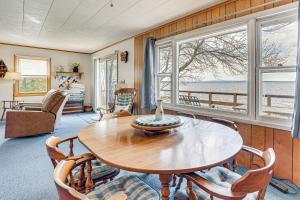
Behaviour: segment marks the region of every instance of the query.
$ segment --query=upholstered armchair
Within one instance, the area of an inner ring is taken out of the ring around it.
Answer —
[[[12,111],[7,112],[5,132],[5,138],[12,138],[28,136],[40,134],[53,132],[55,127],[60,119],[62,112],[64,106],[69,96],[66,93],[58,91],[54,91],[44,99],[41,109],[30,110]]]

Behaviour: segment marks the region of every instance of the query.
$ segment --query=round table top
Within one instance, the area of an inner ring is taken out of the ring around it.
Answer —
[[[99,159],[105,163],[118,168],[130,171],[157,174],[165,174],[186,173],[206,169],[224,163],[233,157],[241,150],[243,143],[242,139],[238,132],[226,126],[212,122],[184,117],[180,117],[183,124],[181,127],[172,130],[168,133],[152,136],[145,135],[143,131],[132,128],[131,123],[140,116],[131,116],[129,117],[123,117],[101,121],[81,129],[78,137],[81,143],[86,147]]]

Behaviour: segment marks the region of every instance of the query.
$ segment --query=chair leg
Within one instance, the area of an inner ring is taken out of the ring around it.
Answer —
[[[196,200],[197,199],[195,193],[193,192],[192,185],[192,181],[188,180],[187,181],[187,190],[189,198],[189,200]]]
[[[177,181],[176,175],[173,175],[173,181],[171,186],[174,187],[176,186],[176,179]]]
[[[183,177],[180,177],[177,185],[175,189],[175,191],[178,191],[180,188],[183,181]]]

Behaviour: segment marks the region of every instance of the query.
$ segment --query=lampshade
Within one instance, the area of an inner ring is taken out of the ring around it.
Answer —
[[[20,80],[21,78],[21,73],[17,72],[6,72],[5,77],[4,75],[4,79],[11,80]]]

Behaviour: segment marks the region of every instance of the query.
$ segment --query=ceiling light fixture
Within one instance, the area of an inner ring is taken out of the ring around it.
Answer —
[[[110,7],[114,7],[113,0],[111,0],[110,3]]]

